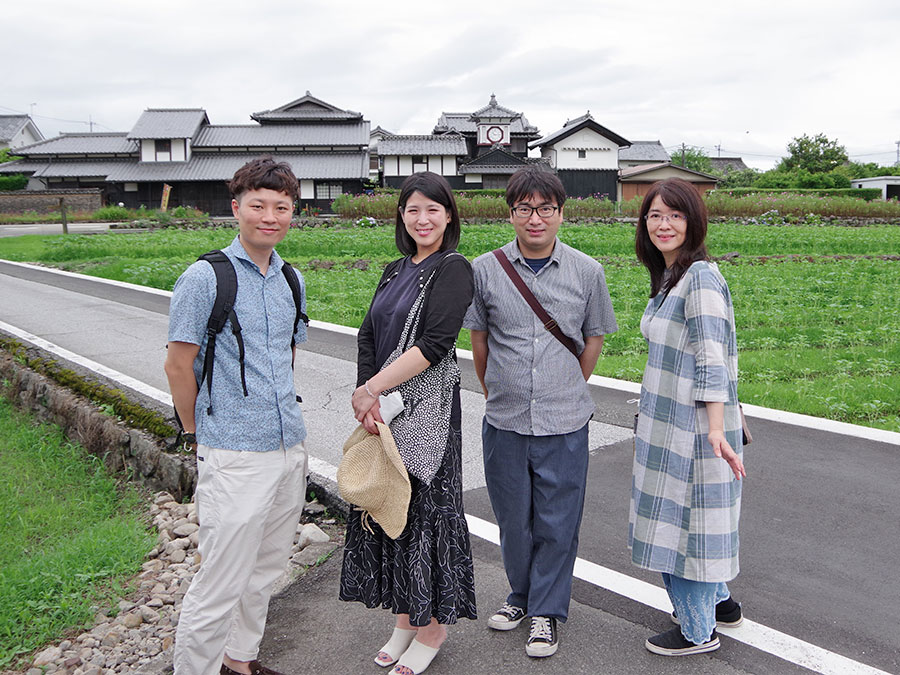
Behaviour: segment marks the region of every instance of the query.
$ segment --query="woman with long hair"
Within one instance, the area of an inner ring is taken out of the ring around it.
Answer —
[[[455,250],[460,238],[460,220],[450,186],[445,179],[429,171],[411,175],[401,186],[394,238],[402,257],[386,266],[358,335],[358,378],[352,401],[355,418],[371,433],[378,433],[375,421],[382,422],[379,399],[381,393],[398,390],[405,395],[405,384],[435,368],[445,373],[435,391],[435,414],[419,437],[393,433],[398,449],[410,474],[411,496],[405,530],[393,540],[375,523],[367,525],[356,512],[348,519],[340,591],[340,599],[363,602],[366,606],[389,608],[396,617],[392,635],[375,657],[375,663],[398,675],[417,675],[426,669],[448,634],[445,626],[461,618],[476,619],[472,557],[462,501],[461,458],[461,416],[458,366],[455,362],[455,343],[473,294],[473,275],[470,263]],[[438,443],[433,443],[435,427],[448,430],[439,434]],[[405,411],[410,411],[410,401],[404,399]]]
[[[728,286],[706,249],[707,215],[705,204],[694,186],[678,178],[655,183],[643,200],[636,229],[636,254],[650,272],[650,299],[641,321],[641,330],[650,348],[644,373],[636,431],[628,541],[634,565],[661,573],[674,609],[671,620],[680,625],[646,640],[645,648],[657,654],[677,656],[714,651],[720,647],[716,626],[737,626],[743,619],[740,605],[733,600],[726,584],[738,575],[738,528],[742,482],[746,474],[742,460],[742,427],[737,395],[737,352],[733,306]]]

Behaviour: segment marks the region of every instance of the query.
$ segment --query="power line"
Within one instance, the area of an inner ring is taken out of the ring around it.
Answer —
[[[1,109],[17,114],[28,115],[32,117],[59,122],[78,124],[84,124],[89,126],[96,126],[111,130],[110,128],[97,122],[80,120],[73,120],[58,118],[37,114],[27,113],[23,111],[14,109],[4,106],[0,106]]]

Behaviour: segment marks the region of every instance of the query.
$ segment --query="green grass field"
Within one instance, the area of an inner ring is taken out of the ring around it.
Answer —
[[[719,263],[734,297],[740,353],[740,395],[745,402],[882,428],[900,431],[900,227],[889,225],[850,227],[823,225],[781,226],[711,223],[707,244],[714,258],[736,253]],[[30,236],[0,240],[0,258],[47,263],[69,270],[171,290],[179,274],[202,252],[227,245],[236,232],[229,228],[188,231],[171,229],[139,234]],[[383,265],[396,257],[392,226],[355,228],[337,227],[292,230],[278,251],[301,270],[307,279],[310,317],[357,328],[362,320]],[[620,329],[607,342],[595,373],[639,382],[647,352],[638,328],[649,290],[648,275],[635,259],[633,246],[634,226],[629,223],[562,226],[559,238],[603,262]],[[471,259],[509,241],[514,234],[508,223],[464,225],[460,251]],[[460,347],[470,346],[465,330],[460,338]]]
[[[107,610],[139,569],[154,541],[142,517],[145,508],[137,490],[124,488],[108,476],[101,462],[66,440],[57,427],[39,424],[0,397],[0,510],[4,515],[0,522],[0,651],[0,670],[15,663],[18,658],[51,641],[61,638],[67,629],[91,623],[98,607]]]

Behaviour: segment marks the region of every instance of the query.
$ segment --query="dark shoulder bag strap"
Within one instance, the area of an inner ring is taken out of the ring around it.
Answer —
[[[525,283],[501,249],[494,249],[493,253],[512,282],[547,330],[577,358],[580,358],[574,341],[562,332],[557,323],[546,311]]]
[[[241,333],[241,327],[234,310],[238,284],[235,270],[230,260],[221,250],[215,250],[201,256],[197,259],[206,261],[213,267],[216,277],[216,296],[207,326],[207,344],[200,384],[206,379],[210,400],[207,410],[208,415],[212,414],[212,382],[215,348],[217,335],[223,331],[226,321],[231,320],[232,331],[238,343],[241,380],[244,397],[248,396],[245,378],[244,345]]]

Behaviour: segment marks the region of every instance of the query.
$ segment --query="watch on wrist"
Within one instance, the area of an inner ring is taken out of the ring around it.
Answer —
[[[183,432],[181,436],[183,444],[183,449],[186,451],[190,451],[197,442],[195,433],[191,432]]]

